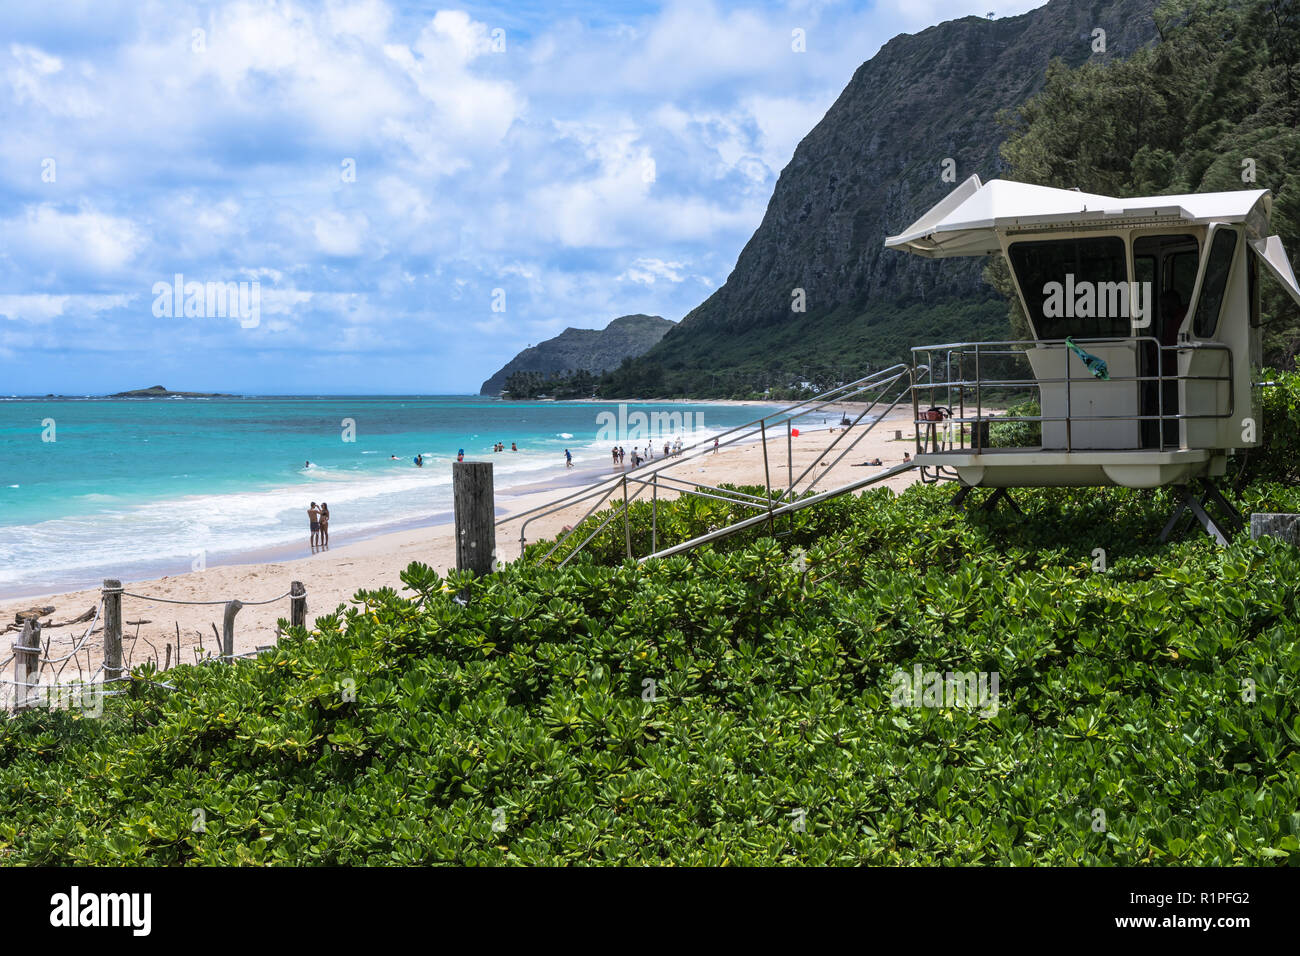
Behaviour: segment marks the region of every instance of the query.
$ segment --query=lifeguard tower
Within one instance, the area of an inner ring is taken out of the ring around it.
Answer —
[[[1025,341],[957,342],[913,348],[912,400],[917,428],[917,462],[927,480],[958,480],[958,502],[974,487],[996,488],[990,504],[1013,486],[1180,486],[1183,501],[1164,532],[1166,536],[1188,508],[1211,534],[1223,542],[1240,518],[1209,480],[1224,474],[1228,456],[1261,443],[1252,373],[1260,364],[1259,266],[1273,275],[1300,305],[1300,289],[1278,236],[1270,234],[1271,192],[1256,190],[1123,199],[973,176],[885,246],[932,258],[999,254],[1005,259],[1033,338]],[[1021,448],[989,447],[990,409],[1035,392],[1042,414],[995,420],[1040,422],[1042,444]],[[1227,515],[1215,519],[1205,507],[1211,503]]]

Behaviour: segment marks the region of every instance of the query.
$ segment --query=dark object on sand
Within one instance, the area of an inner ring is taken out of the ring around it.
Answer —
[[[43,606],[41,607],[34,607],[19,611],[15,615],[15,623],[20,624],[29,619],[35,620],[51,614],[55,611],[55,606]]]

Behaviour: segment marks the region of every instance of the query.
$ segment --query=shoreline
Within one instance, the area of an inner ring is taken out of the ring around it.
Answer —
[[[287,563],[312,557],[310,545],[297,544],[271,544],[240,551],[216,553],[207,557],[206,569]],[[501,501],[538,493],[555,493],[570,487],[579,487],[598,480],[604,473],[598,466],[584,468],[576,467],[566,475],[540,481],[532,476],[519,485],[506,487],[497,492],[499,519],[508,516],[509,510],[499,505]],[[441,509],[424,518],[402,520],[363,529],[347,536],[345,547],[381,538],[428,529],[451,527],[455,515],[450,509]],[[17,601],[38,601],[87,589],[75,586],[60,589],[33,591],[21,588],[10,591],[0,587],[0,608]],[[160,580],[197,572],[179,570],[190,563],[186,558],[144,566],[136,580]],[[0,627],[7,623],[0,615]]]
[[[193,572],[200,561],[205,569],[289,562],[311,556],[305,528],[300,538],[292,542],[281,540],[228,550],[210,551],[197,558],[194,553],[131,558],[116,566],[85,573],[78,571],[48,574],[46,580],[35,584],[29,581],[0,587],[0,605],[21,601],[37,601],[87,589],[104,576],[113,576],[126,580],[159,580]],[[553,493],[604,478],[610,471],[602,458],[576,459],[573,470],[528,471],[498,474],[497,480],[506,482],[497,487],[498,519],[509,515],[511,502],[523,495],[544,491]],[[393,535],[451,525],[454,518],[449,501],[419,517],[396,518],[352,531],[338,521],[332,530],[336,538],[341,532],[349,545]],[[634,399],[626,405],[678,404],[779,410],[782,406],[765,401],[668,399]],[[838,402],[816,414],[829,418],[858,408]],[[610,404],[603,400],[569,400],[574,404]],[[801,425],[802,430],[811,432],[831,425]],[[136,401],[152,399],[113,399],[107,400]],[[473,459],[496,461],[495,457]],[[450,489],[450,475],[444,487]]]
[[[442,574],[455,566],[454,524],[431,517],[420,525],[342,541],[315,553],[279,554],[240,563],[210,564],[203,570],[124,581],[126,590],[145,597],[123,599],[124,659],[136,665],[148,660],[191,663],[212,652],[224,602],[237,599],[246,603],[236,619],[235,654],[248,653],[277,640],[276,620],[289,617],[288,597],[270,604],[253,605],[288,592],[291,581],[302,581],[307,590],[307,622],[349,603],[358,591],[391,588],[409,597],[398,576],[413,562],[422,562]],[[862,466],[878,456],[887,468],[914,450],[910,409],[896,410],[864,436],[863,428],[803,426],[790,451],[796,477],[832,442],[840,442],[798,491],[825,491],[866,477]],[[601,479],[617,477],[624,472],[607,468],[584,469],[498,491],[498,560],[509,562],[519,557],[520,516]],[[715,453],[706,448],[696,459],[677,458],[676,474],[707,484],[763,484],[764,457],[758,437],[750,441],[736,441]],[[52,605],[55,611],[41,618],[66,623],[99,605],[100,587],[0,599],[0,629],[14,621],[17,611]],[[583,517],[593,502],[585,500],[528,521],[527,542],[553,538]],[[84,623],[43,629],[51,658],[69,654],[88,626]],[[103,653],[93,634],[63,677],[75,680],[80,673],[93,673]],[[773,478],[785,478],[787,449],[785,433],[768,439],[768,457]],[[898,493],[917,479],[911,471],[881,482]],[[852,453],[835,462],[847,446],[845,439],[859,441]],[[677,495],[660,485],[659,498],[669,501]],[[903,441],[893,440],[894,430],[902,430]]]

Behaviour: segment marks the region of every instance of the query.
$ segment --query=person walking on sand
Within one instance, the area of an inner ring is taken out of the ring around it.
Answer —
[[[564,452],[566,463],[566,468],[573,468],[572,456],[569,449],[566,448]]]
[[[618,450],[617,446],[614,446],[611,451],[612,457],[612,465],[614,469],[617,469],[618,461]]]
[[[313,551],[317,548],[319,540],[320,528],[319,522],[320,512],[317,504],[313,501],[310,505],[308,512],[310,531],[310,541]]]
[[[320,506],[319,523],[319,539],[321,547],[328,548],[329,544],[329,540],[328,527],[330,515],[327,503],[322,502]]]
[[[714,442],[714,446],[713,448],[714,454],[717,454],[719,450],[719,441],[717,437],[715,437]]]

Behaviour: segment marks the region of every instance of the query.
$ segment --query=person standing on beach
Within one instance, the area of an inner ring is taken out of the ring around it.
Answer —
[[[464,452],[463,448],[458,450],[457,462],[464,462]]]
[[[328,527],[329,519],[330,515],[327,503],[322,502],[320,507],[319,522],[319,539],[321,547],[328,548],[329,544]]]
[[[320,530],[319,522],[320,512],[316,503],[312,501],[308,512],[310,531],[310,538],[311,546],[314,551],[318,545]]]
[[[714,454],[717,454],[719,449],[719,443],[718,438],[715,437],[714,442]]]
[[[566,448],[564,453],[566,462],[566,468],[573,468],[572,458],[570,450]]]

